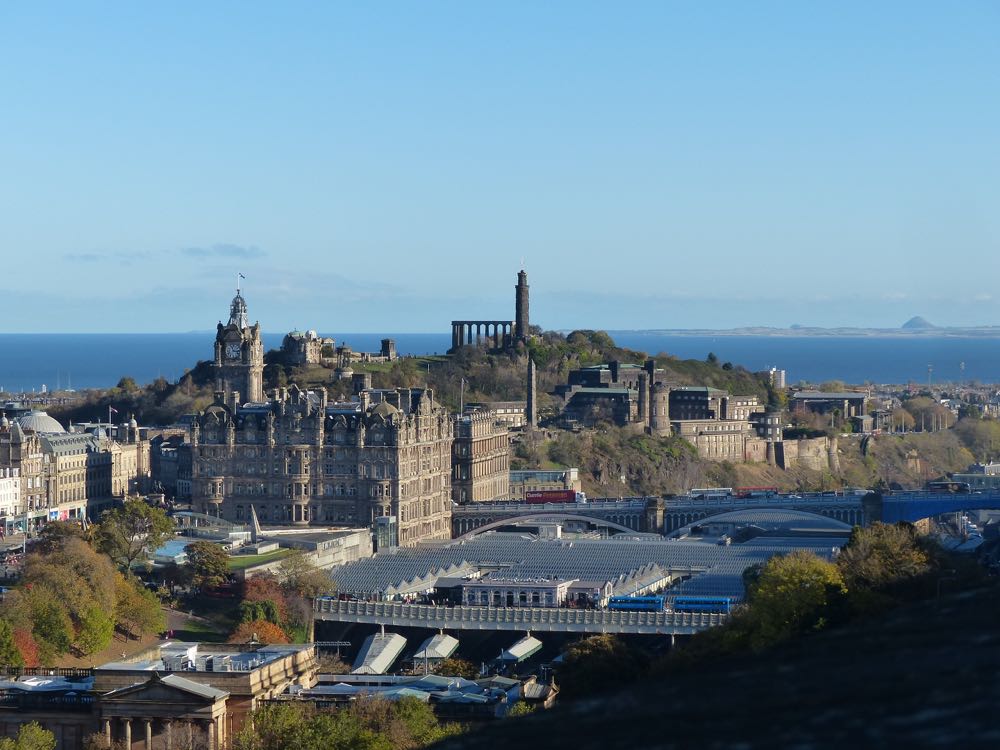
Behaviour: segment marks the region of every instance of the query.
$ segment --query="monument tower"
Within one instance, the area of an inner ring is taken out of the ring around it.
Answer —
[[[214,370],[217,391],[222,391],[228,397],[234,391],[238,392],[242,401],[263,402],[263,345],[259,322],[249,327],[247,306],[237,281],[236,295],[231,302],[229,322],[225,325],[218,323],[215,345]]]
[[[527,282],[527,275],[523,268],[518,274],[518,281],[515,288],[516,292],[515,307],[515,341],[526,342],[530,336],[529,323],[529,286]]]

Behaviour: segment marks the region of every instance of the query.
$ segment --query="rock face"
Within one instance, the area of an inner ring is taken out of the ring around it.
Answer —
[[[937,328],[936,326],[920,316],[915,316],[902,325],[902,329],[911,330],[920,330]]]

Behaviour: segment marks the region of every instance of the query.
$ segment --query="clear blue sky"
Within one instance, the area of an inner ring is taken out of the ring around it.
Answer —
[[[269,332],[309,327],[327,331],[446,331],[450,318],[512,318],[514,278],[523,257],[532,285],[532,321],[546,327],[673,328],[806,324],[895,326],[918,313],[939,324],[1000,324],[1000,116],[1000,3],[609,2],[367,3],[0,3],[0,293],[5,301],[0,331],[179,331],[210,328],[227,310],[236,270],[243,271],[250,312]]]

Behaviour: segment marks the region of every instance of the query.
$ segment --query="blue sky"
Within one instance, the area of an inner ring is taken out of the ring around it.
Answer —
[[[939,324],[1000,324],[1000,292],[995,291],[1000,239],[1000,4],[724,2],[647,3],[44,3],[0,3],[0,292],[6,301],[0,331],[179,331],[210,328],[227,310],[236,270],[243,271],[250,312],[267,330],[446,331],[449,319],[513,317],[513,283],[523,258],[531,280],[533,321],[548,328],[680,328],[794,324],[895,326],[918,313]]]

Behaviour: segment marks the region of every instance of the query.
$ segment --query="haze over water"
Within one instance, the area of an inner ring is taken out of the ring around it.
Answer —
[[[933,365],[933,382],[960,381],[1000,382],[1000,339],[948,337],[820,337],[700,335],[672,335],[638,332],[611,332],[617,345],[650,353],[666,352],[683,359],[703,359],[713,351],[722,363],[728,361],[754,371],[776,367],[787,370],[788,384],[842,380],[848,383],[927,383],[927,365]],[[124,374],[146,384],[161,375],[173,382],[200,360],[212,358],[213,332],[165,334],[0,334],[0,390],[25,391],[71,387],[75,389],[112,387]],[[400,355],[444,353],[450,344],[450,334],[331,334],[339,344],[346,342],[356,351],[377,351],[381,337],[395,338]],[[283,334],[264,334],[265,349],[279,347]]]

